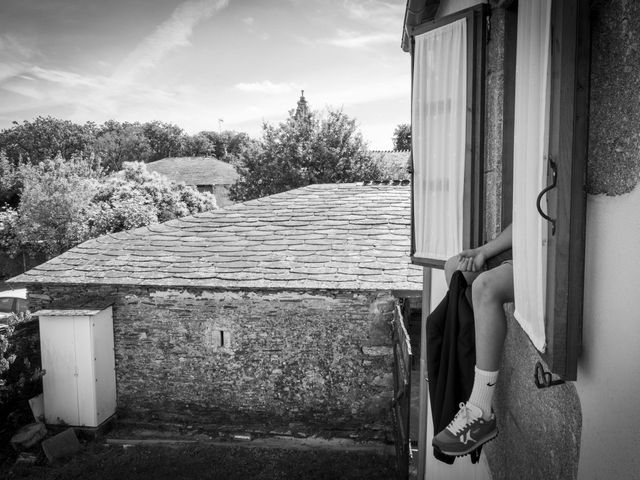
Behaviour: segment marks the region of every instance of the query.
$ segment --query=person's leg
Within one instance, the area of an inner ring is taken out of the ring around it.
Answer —
[[[496,421],[491,409],[492,396],[497,380],[498,372],[506,331],[506,321],[503,304],[513,300],[513,268],[511,264],[505,263],[493,269],[482,273],[474,281],[472,291],[475,323],[476,349],[476,366],[473,390],[467,403],[462,403],[460,410],[451,423],[434,437],[433,445],[448,455],[464,455],[474,450],[497,435]]]
[[[475,327],[476,359],[476,367],[486,371],[497,371],[499,366],[506,330],[506,319],[503,304],[514,300],[513,267],[510,263],[504,263],[494,269],[481,273],[473,284],[472,293]]]
[[[480,274],[473,285],[472,294],[474,311],[476,363],[473,390],[467,402],[480,409],[483,420],[490,420],[492,413],[492,401],[498,376],[498,371],[503,349],[506,332],[506,321],[503,304],[513,300],[513,266],[509,263],[504,263],[500,266]]]

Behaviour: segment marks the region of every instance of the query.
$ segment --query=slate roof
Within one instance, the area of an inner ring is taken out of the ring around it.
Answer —
[[[307,289],[421,290],[422,268],[410,264],[410,185],[405,184],[332,184],[314,185],[234,205],[218,210],[92,239],[9,281],[16,283],[84,284],[214,287],[229,288],[244,287],[290,289]]]
[[[212,157],[169,157],[146,164],[148,170],[156,172],[163,175],[176,182],[183,182],[188,185],[231,185],[237,180],[238,174],[234,166]]]

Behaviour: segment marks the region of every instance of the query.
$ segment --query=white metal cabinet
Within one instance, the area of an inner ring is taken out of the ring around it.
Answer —
[[[112,308],[108,307],[101,310],[42,310],[36,313],[39,318],[41,346],[42,367],[46,372],[43,378],[43,393],[45,422],[49,424],[65,424],[74,426],[97,427],[114,414],[116,407],[115,369]]]

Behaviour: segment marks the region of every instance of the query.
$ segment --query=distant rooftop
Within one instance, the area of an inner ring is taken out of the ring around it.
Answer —
[[[235,183],[238,177],[235,167],[227,163],[212,157],[169,157],[146,164],[149,171],[154,171],[165,176],[174,181],[179,182],[183,182],[188,185],[229,185]]]
[[[88,241],[9,281],[13,283],[144,285],[152,286],[241,287],[292,289],[308,288],[382,290],[421,290],[422,273],[420,267],[410,264],[410,186],[407,182],[365,184],[359,183],[314,185],[230,206],[226,208],[102,237]]]

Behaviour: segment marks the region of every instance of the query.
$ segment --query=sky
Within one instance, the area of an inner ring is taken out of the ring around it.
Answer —
[[[239,130],[259,139],[264,121],[275,124],[284,120],[297,103],[302,89],[312,111],[339,108],[356,120],[369,148],[376,150],[392,149],[392,133],[398,124],[410,122],[410,57],[400,46],[406,0],[152,0],[0,0],[0,129],[10,128],[12,123],[47,115],[80,123],[92,121],[98,124],[110,119],[125,122],[158,120],[176,124],[190,134],[205,130]]]

